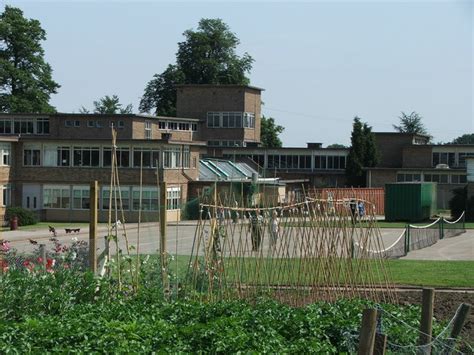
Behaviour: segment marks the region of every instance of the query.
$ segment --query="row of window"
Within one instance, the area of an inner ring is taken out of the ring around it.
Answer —
[[[261,167],[267,169],[282,169],[289,170],[287,169],[302,170],[343,170],[346,166],[346,156],[319,155],[312,156],[310,155],[276,155],[268,154],[265,162],[265,155],[261,154],[255,154],[251,155],[243,154],[237,154],[236,157],[245,157],[252,160]],[[227,153],[224,157],[232,160],[233,156]]]
[[[462,184],[467,182],[466,175],[456,174],[447,174],[425,173],[424,174],[418,173],[397,173],[397,182],[435,182],[443,184]]]
[[[99,202],[99,207],[103,210],[121,208],[126,211],[139,211],[140,209],[144,211],[159,211],[159,189],[155,187],[124,186],[111,191],[109,187],[102,187]],[[43,188],[43,209],[67,209],[86,210],[90,209],[90,191],[88,186],[51,186],[45,185]],[[169,187],[167,190],[167,210],[174,210],[180,209],[181,205],[181,187]]]
[[[255,114],[248,112],[207,112],[207,127],[212,128],[255,128]]]
[[[25,144],[23,154],[23,162],[24,166],[28,166],[89,167],[110,167],[112,163],[112,149],[108,147],[61,146],[49,145],[44,146],[42,155],[40,146],[30,145]],[[118,167],[126,168],[131,167],[138,168],[142,166],[145,168],[151,168],[162,167],[167,169],[184,168],[190,168],[190,150],[187,145],[181,149],[181,147],[168,147],[160,149],[144,148],[140,148],[118,147],[116,150],[116,162]]]
[[[103,122],[99,120],[87,120],[87,127],[90,128],[102,128],[103,126]],[[81,127],[81,120],[65,120],[65,127],[73,127],[77,128]],[[109,121],[109,127],[115,127],[120,129],[124,128],[124,121]]]
[[[245,146],[245,142],[236,140],[212,140],[208,141],[208,146],[215,147],[240,147]]]
[[[433,167],[439,164],[445,164],[451,167],[466,167],[466,157],[474,156],[474,152],[432,152],[432,163]]]
[[[0,134],[33,134],[42,135],[50,133],[50,127],[49,118],[0,118]]]
[[[163,130],[169,130],[188,131],[197,131],[197,124],[195,123],[180,122],[168,121],[159,121],[158,124],[158,129]]]

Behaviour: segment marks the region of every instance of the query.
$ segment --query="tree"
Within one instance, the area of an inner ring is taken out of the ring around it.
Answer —
[[[399,115],[400,125],[393,125],[395,130],[401,133],[409,133],[414,134],[429,135],[427,131],[422,122],[422,117],[414,111],[408,115],[402,111],[400,117]]]
[[[197,30],[188,30],[183,33],[185,40],[179,43],[175,66],[170,64],[163,73],[154,75],[152,80],[146,86],[139,108],[141,112],[153,112],[158,115],[176,115],[176,92],[175,85],[180,84],[234,84],[245,85],[250,82],[246,75],[251,70],[253,61],[252,57],[246,53],[241,57],[237,55],[235,51],[239,41],[235,34],[231,32],[229,27],[220,19],[201,19],[198,26]]]
[[[335,144],[331,144],[326,147],[330,149],[332,148],[335,149],[342,149],[347,148],[346,146],[342,144],[334,143]]]
[[[184,73],[175,65],[169,65],[165,71],[161,74],[155,74],[152,80],[147,85],[143,96],[140,102],[139,107],[140,112],[149,112],[154,111],[154,114],[160,116],[176,116],[176,94],[175,85],[184,83]]]
[[[276,124],[274,118],[270,117],[266,118],[266,117],[262,115],[261,122],[261,135],[260,133],[261,139],[262,147],[269,148],[277,148],[282,147],[282,142],[278,136],[278,135],[284,131],[284,127]]]
[[[375,142],[375,138],[371,127],[366,123],[362,123],[359,117],[355,116],[353,124],[353,129],[351,135],[351,145],[347,159],[346,169],[347,183],[352,186],[365,186],[365,174],[363,168],[366,167],[374,167],[378,162],[378,154]]]
[[[474,133],[470,133],[472,134],[465,134],[461,136],[454,139],[451,143],[452,144],[474,144]]]
[[[50,95],[56,93],[59,86],[52,78],[52,68],[44,59],[44,51],[40,43],[46,39],[46,32],[42,29],[39,21],[24,18],[21,10],[7,5],[4,11],[0,16],[0,111],[12,113],[24,112],[31,113],[46,113],[55,111],[54,107],[49,104]]]
[[[131,114],[133,110],[132,104],[127,105],[126,107],[122,107],[122,105],[119,101],[118,95],[107,96],[107,95],[97,101],[93,101],[94,108],[93,113],[100,114]],[[88,109],[82,106],[79,111],[81,113],[86,113],[84,114],[90,113]]]

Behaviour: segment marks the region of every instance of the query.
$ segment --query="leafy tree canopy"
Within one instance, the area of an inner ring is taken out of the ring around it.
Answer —
[[[197,30],[188,30],[183,33],[185,40],[179,43],[175,66],[170,64],[163,73],[154,75],[153,79],[146,86],[139,108],[141,112],[153,112],[157,115],[176,115],[176,93],[175,84],[248,84],[249,80],[245,75],[251,71],[253,61],[252,57],[246,53],[241,57],[237,55],[235,51],[239,41],[237,37],[221,19],[201,19],[198,26]]]
[[[474,133],[469,133],[471,134],[465,134],[461,136],[454,139],[451,143],[452,144],[474,144]]]
[[[346,168],[347,183],[352,186],[365,186],[365,173],[363,169],[365,167],[373,167],[377,165],[379,158],[374,135],[372,132],[372,128],[366,123],[362,123],[360,118],[356,116],[353,123],[353,129],[351,135],[351,145],[347,159]]]
[[[40,43],[46,39],[46,32],[42,29],[39,21],[23,17],[23,12],[18,8],[6,6],[0,17],[0,111],[12,113],[18,112],[33,113],[46,113],[55,111],[54,107],[49,104],[50,95],[56,93],[59,86],[52,78],[52,68],[44,59],[44,51]]]
[[[133,113],[133,108],[132,104],[126,105],[128,106],[123,107],[119,100],[119,97],[116,95],[109,96],[107,95],[92,103],[94,107],[93,113],[100,114],[129,114]],[[81,113],[91,113],[83,106],[80,110]]]
[[[422,122],[422,116],[414,111],[408,115],[402,111],[399,117],[399,125],[393,125],[395,130],[401,133],[409,133],[416,134],[429,135],[427,130]]]
[[[262,115],[261,122],[261,142],[263,147],[268,148],[277,148],[282,147],[282,142],[278,136],[284,131],[284,127],[276,124],[274,118],[270,117],[266,118],[266,117]]]
[[[329,148],[334,148],[338,149],[343,148],[347,148],[346,146],[342,144],[334,143],[335,144],[331,144],[326,147]]]

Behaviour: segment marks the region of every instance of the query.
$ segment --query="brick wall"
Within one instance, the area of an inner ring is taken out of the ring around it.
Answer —
[[[407,146],[402,149],[403,158],[402,167],[405,168],[431,168],[432,164],[432,146],[414,145],[410,145],[412,146]]]
[[[370,170],[371,176],[371,186],[369,187],[385,187],[386,182],[387,183],[393,183],[397,181],[396,179],[397,177],[396,170],[387,170],[377,169],[375,170]]]
[[[408,134],[384,133],[375,133],[375,137],[376,143],[380,157],[380,161],[377,167],[401,167],[403,162],[403,149],[404,147],[412,144],[413,136]]]

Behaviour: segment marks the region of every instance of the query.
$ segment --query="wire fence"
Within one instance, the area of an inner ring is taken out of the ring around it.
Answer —
[[[422,249],[433,245],[442,239],[458,236],[466,232],[465,225],[465,212],[463,212],[459,218],[453,221],[450,221],[444,218],[439,218],[427,225],[421,226],[417,225],[407,224],[404,230],[397,239],[388,246],[376,249],[369,249],[365,248],[358,242],[354,240],[354,257],[359,258],[364,256],[389,258],[399,258],[407,255],[411,251]]]

